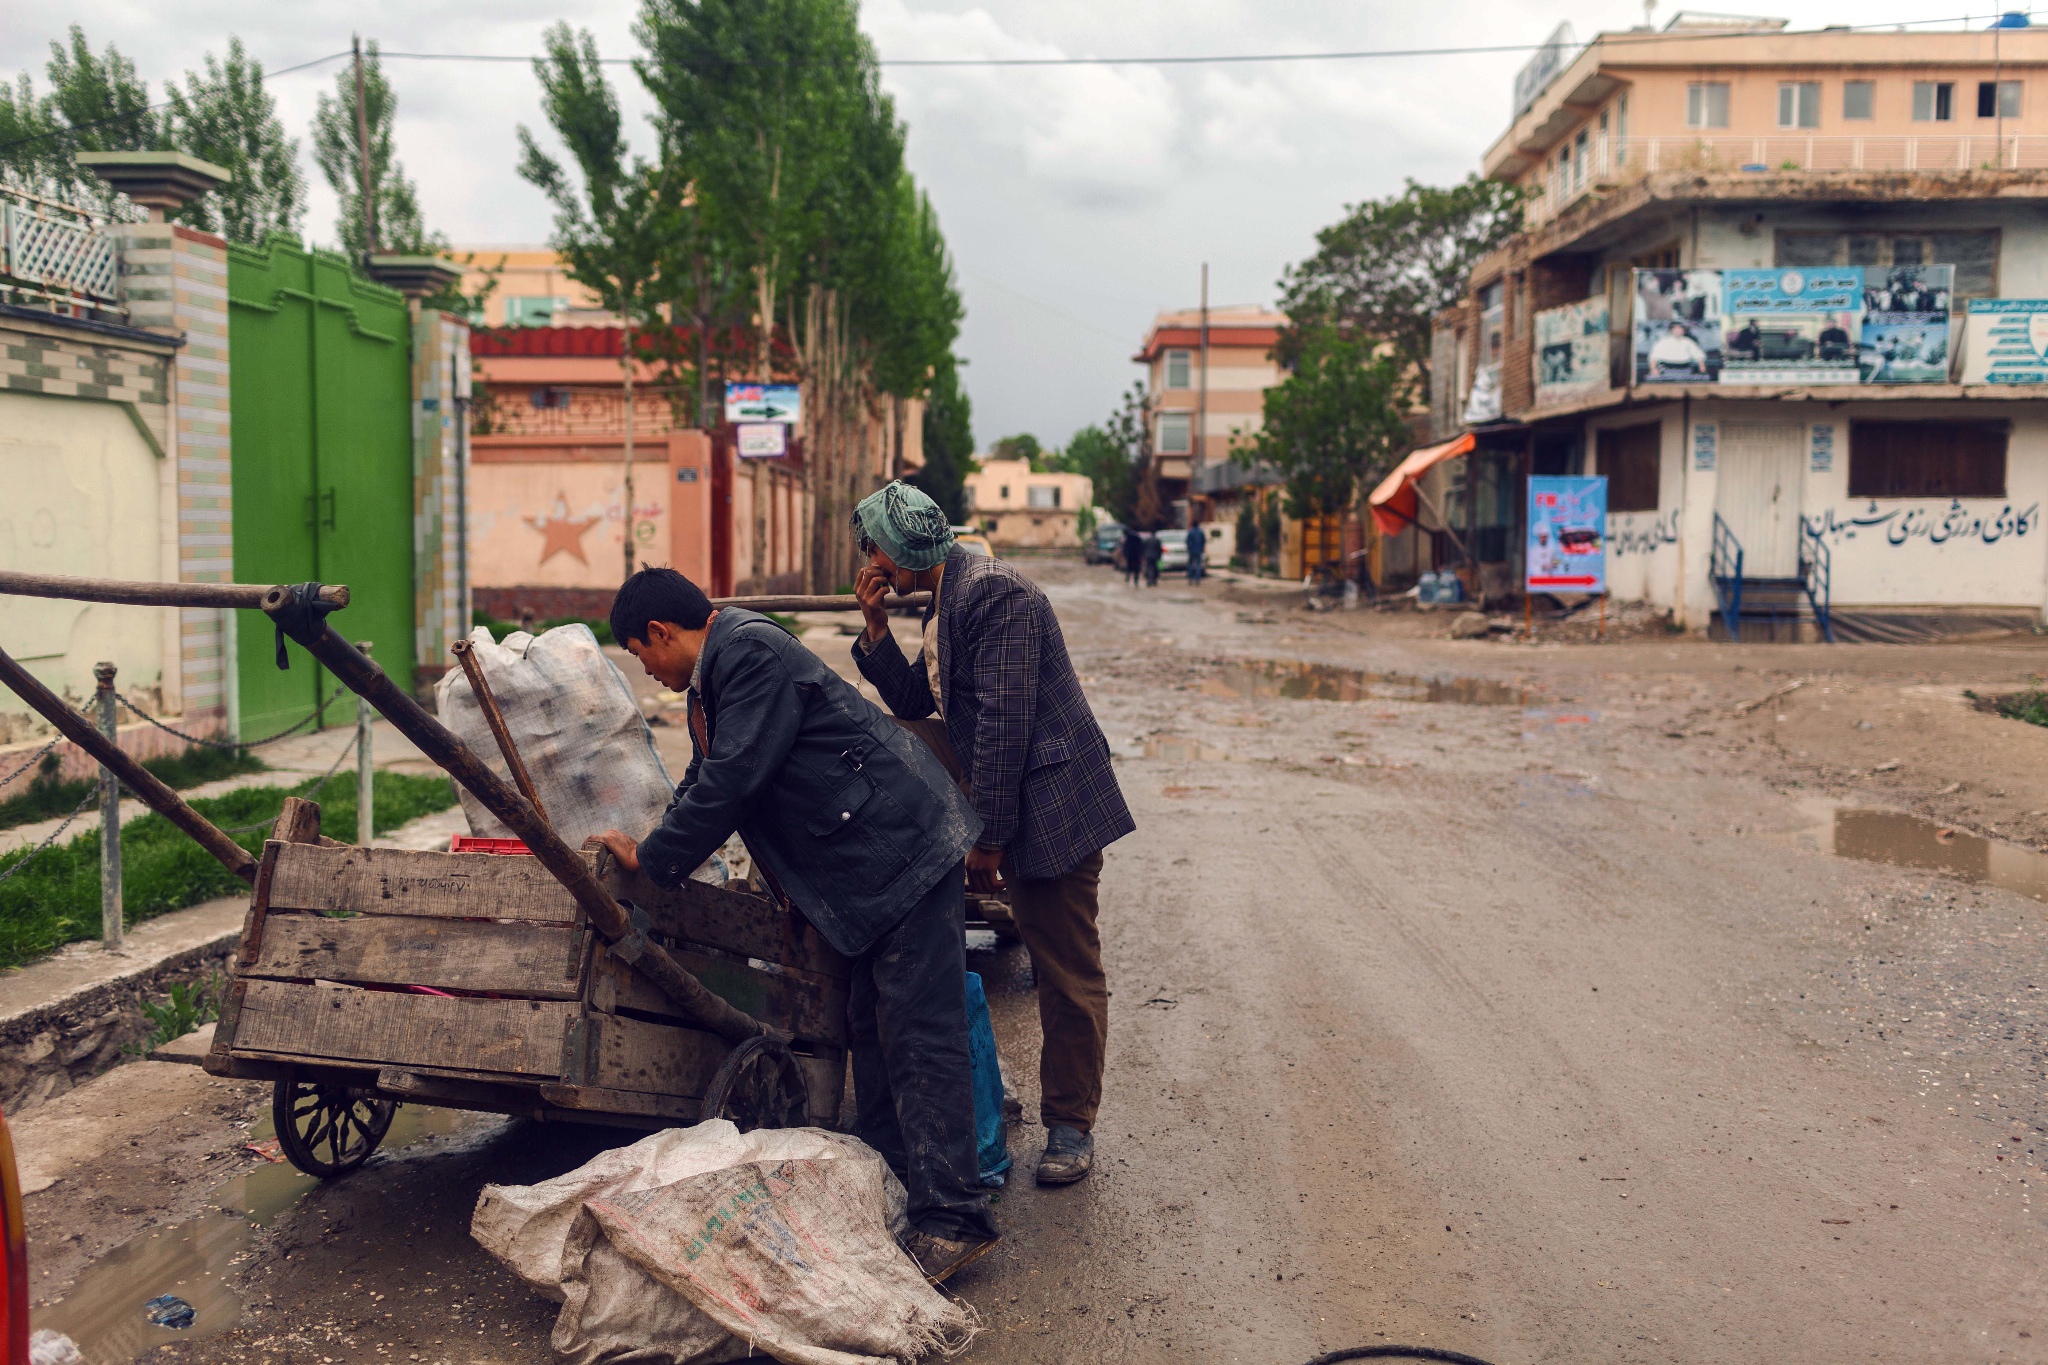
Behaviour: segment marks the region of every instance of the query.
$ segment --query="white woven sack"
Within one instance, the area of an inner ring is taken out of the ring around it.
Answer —
[[[856,1139],[816,1128],[739,1132],[729,1121],[713,1120],[688,1129],[669,1129],[597,1157],[569,1174],[533,1186],[486,1186],[473,1216],[472,1236],[536,1290],[563,1303],[551,1344],[569,1365],[706,1365],[771,1352],[780,1359],[824,1365],[873,1365],[959,1349],[973,1333],[969,1312],[931,1290],[893,1240],[904,1228],[905,1192],[876,1153]],[[686,1251],[719,1206],[730,1206],[734,1189],[765,1186],[764,1171],[801,1172],[802,1195],[768,1208],[749,1198],[742,1207],[783,1216],[754,1219],[748,1232],[722,1218],[720,1247]],[[814,1261],[826,1274],[798,1274],[775,1251],[790,1245],[791,1214],[804,1226]],[[670,1246],[728,1304],[679,1287],[661,1248]]]
[[[574,849],[590,836],[615,828],[640,839],[659,822],[675,789],[625,676],[604,654],[587,625],[576,624],[550,629],[537,637],[518,630],[497,643],[482,626],[470,636],[478,660],[555,831]],[[461,668],[451,668],[435,686],[440,720],[509,783],[510,772]],[[459,796],[473,836],[511,838],[510,832],[458,783]]]

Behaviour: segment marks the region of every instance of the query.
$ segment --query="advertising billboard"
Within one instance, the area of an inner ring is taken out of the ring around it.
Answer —
[[[1948,383],[1951,358],[1951,309],[1954,267],[1948,264],[1867,268],[1860,358],[1863,383]]]
[[[1722,270],[1724,349],[1720,383],[1842,384],[1860,382],[1859,349],[1865,301],[1864,272],[1861,266]]]
[[[1967,304],[1963,384],[2040,385],[2048,382],[2048,299],[1971,299]]]
[[[796,423],[801,422],[801,392],[798,385],[730,382],[726,385],[725,404],[725,421],[735,423],[751,422]]]
[[[1536,403],[1539,407],[1609,387],[1609,307],[1605,298],[1597,298],[1535,313],[1534,380]]]
[[[1529,480],[1528,531],[1525,559],[1526,591],[1605,594],[1607,479],[1603,476],[1531,476]]]
[[[1636,384],[1716,382],[1724,359],[1722,277],[1720,270],[1638,269],[1634,272],[1634,367]]]

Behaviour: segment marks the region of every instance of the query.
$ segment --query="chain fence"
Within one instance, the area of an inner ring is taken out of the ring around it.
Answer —
[[[215,749],[232,752],[241,752],[278,742],[302,731],[319,720],[329,705],[347,693],[337,690],[321,701],[310,715],[291,727],[259,740],[249,741],[221,741],[184,732],[145,712],[116,690],[114,697],[134,715],[161,730],[185,741]]]
[[[0,884],[3,884],[36,860],[42,853],[48,850],[63,833],[89,805],[99,798],[99,792],[96,786],[89,790],[74,809],[43,842],[0,874]]]

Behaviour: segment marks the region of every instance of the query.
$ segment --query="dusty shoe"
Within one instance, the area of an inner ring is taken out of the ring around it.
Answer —
[[[986,1255],[996,1244],[996,1238],[976,1241],[956,1241],[912,1229],[901,1240],[901,1245],[916,1263],[930,1285],[940,1284],[958,1271]]]
[[[1092,1168],[1093,1150],[1092,1136],[1068,1125],[1054,1124],[1049,1126],[1046,1145],[1036,1171],[1036,1182],[1041,1185],[1064,1185],[1076,1182],[1085,1177]]]

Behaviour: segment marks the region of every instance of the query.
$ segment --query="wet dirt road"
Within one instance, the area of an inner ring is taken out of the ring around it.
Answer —
[[[993,1362],[1299,1362],[1335,1347],[1405,1341],[1460,1349],[1498,1363],[2048,1359],[2040,1225],[2041,991],[2048,974],[2042,902],[2000,886],[1831,855],[1822,832],[1842,786],[1776,740],[1777,706],[1733,719],[1729,703],[1769,691],[1768,668],[1814,655],[1676,641],[1559,652],[1449,643],[1382,628],[1370,613],[1319,618],[1217,583],[1135,592],[1075,563],[1037,562],[1111,742],[1140,831],[1110,850],[1102,898],[1112,997],[1111,1065],[1094,1178],[1063,1192],[1013,1184],[998,1206],[1005,1244],[955,1283],[988,1324],[970,1358]],[[202,1341],[164,1331],[152,1360],[541,1361],[553,1314],[467,1240],[468,1211],[482,1182],[533,1180],[576,1165],[609,1139],[604,1134],[479,1119],[310,1194],[245,1241],[231,1279],[244,1305],[233,1325]],[[1035,1013],[1021,952],[975,953],[1027,1114],[1035,1112]],[[1891,696],[1951,655],[1841,652],[1829,664],[1865,672],[1838,685]],[[1973,676],[2023,677],[2048,655],[2020,647],[1965,660]],[[2048,808],[2048,780],[2005,777],[1998,798]],[[1043,1130],[1016,1132],[1012,1150],[1027,1171]]]

